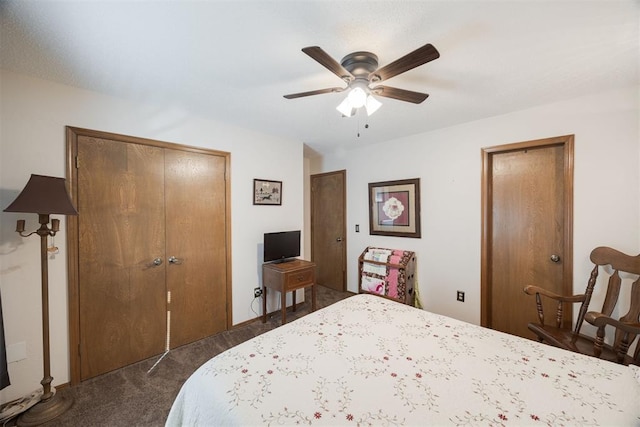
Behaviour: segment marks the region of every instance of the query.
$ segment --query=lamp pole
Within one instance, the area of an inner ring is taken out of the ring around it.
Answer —
[[[47,244],[48,236],[55,236],[59,229],[61,222],[57,219],[51,219],[51,228],[49,228],[50,214],[79,215],[71,201],[63,178],[52,177],[32,174],[25,187],[15,200],[3,211],[8,212],[37,213],[40,226],[35,232],[25,233],[25,220],[17,220],[16,230],[23,238],[34,234],[40,235],[41,242],[42,327],[43,339],[43,378],[41,382],[43,393],[39,401],[20,416],[17,421],[17,426],[35,426],[43,424],[57,417],[68,410],[73,403],[73,399],[64,397],[58,393],[51,392],[51,384],[53,380],[50,370],[50,342],[49,305]]]
[[[16,231],[23,237],[27,237],[34,233],[40,235],[41,262],[42,306],[43,355],[43,378],[41,382],[43,389],[43,394],[39,402],[19,417],[17,422],[17,426],[35,426],[40,425],[57,417],[68,410],[74,401],[51,391],[51,385],[53,378],[50,372],[50,344],[49,319],[48,274],[48,261],[47,256],[48,236],[54,236],[59,230],[59,220],[52,219],[52,228],[48,228],[49,214],[39,214],[40,228],[34,232],[24,235],[24,220],[18,220]]]

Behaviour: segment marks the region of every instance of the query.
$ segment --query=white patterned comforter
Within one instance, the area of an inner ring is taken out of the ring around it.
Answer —
[[[640,425],[640,388],[635,369],[562,350],[421,310],[376,296],[363,294],[349,298],[245,342],[209,360],[186,381],[173,405],[166,426],[277,425],[326,425],[330,426],[395,425],[423,426],[428,425],[614,425],[619,426]]]

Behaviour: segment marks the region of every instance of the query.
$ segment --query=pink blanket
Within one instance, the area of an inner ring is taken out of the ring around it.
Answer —
[[[398,298],[398,277],[399,273],[398,268],[390,267],[387,277],[388,289],[388,296],[394,297]],[[400,264],[402,259],[403,251],[399,250],[395,250],[389,258],[389,263],[394,264]]]

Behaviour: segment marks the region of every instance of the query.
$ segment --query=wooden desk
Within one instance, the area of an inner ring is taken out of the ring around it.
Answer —
[[[294,260],[281,263],[267,263],[263,264],[263,313],[262,322],[265,323],[267,318],[267,289],[278,290],[281,294],[281,302],[282,324],[286,324],[286,293],[292,291],[293,312],[296,310],[296,290],[312,286],[312,311],[315,311],[316,307],[315,268],[315,263],[298,259]]]

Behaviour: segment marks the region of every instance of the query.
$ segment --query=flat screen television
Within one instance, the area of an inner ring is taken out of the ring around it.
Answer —
[[[301,233],[300,229],[295,231],[289,231],[265,233],[263,242],[264,256],[263,258],[264,262],[283,262],[291,258],[294,258],[300,255],[300,239]]]

